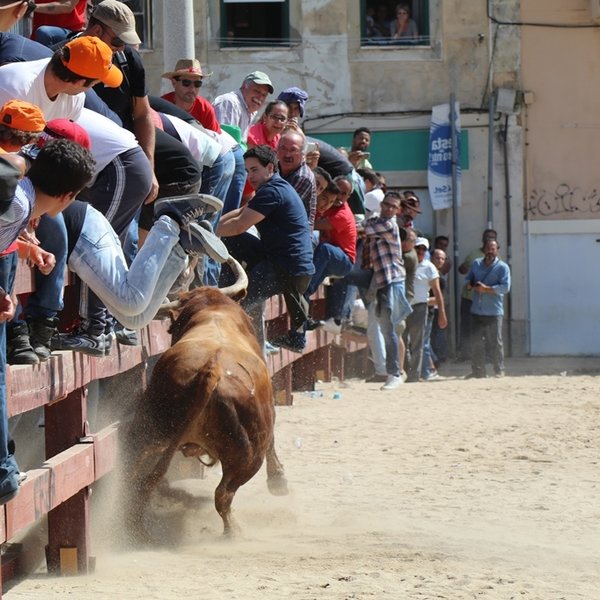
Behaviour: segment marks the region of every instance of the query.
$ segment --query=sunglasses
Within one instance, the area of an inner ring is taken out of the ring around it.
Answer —
[[[126,44],[122,39],[117,36],[111,38],[109,42],[111,46],[116,47],[124,47]],[[107,27],[101,25],[103,31],[107,31]]]
[[[282,122],[282,123],[287,121],[287,118],[280,115],[268,115],[268,117],[275,121]]]
[[[183,78],[176,76],[178,77],[174,77],[174,80],[181,83],[184,87],[189,87],[193,85],[196,88],[201,88],[203,83],[201,79],[195,80],[185,79],[181,79]]]

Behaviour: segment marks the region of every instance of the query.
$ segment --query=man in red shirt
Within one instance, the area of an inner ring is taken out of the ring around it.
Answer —
[[[170,80],[175,91],[163,95],[162,98],[173,103],[190,114],[207,129],[220,133],[221,131],[214,109],[211,103],[199,94],[203,82],[203,78],[209,76],[203,73],[200,63],[197,59],[181,59],[177,61],[174,71],[163,73],[162,77]]]
[[[321,218],[315,221],[314,229],[319,231],[319,243],[315,249],[313,259],[315,270],[305,295],[308,299],[316,290],[327,276],[342,277],[351,272],[356,256],[357,230],[353,213],[347,203],[347,197],[341,192],[331,207],[324,212]]]
[[[33,14],[32,39],[46,46],[50,47],[69,37],[74,33],[85,30],[87,22],[87,0],[36,0],[36,4]]]

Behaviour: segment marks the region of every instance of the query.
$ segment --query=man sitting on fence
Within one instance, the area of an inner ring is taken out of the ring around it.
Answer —
[[[294,188],[277,174],[277,158],[274,151],[267,146],[257,146],[247,151],[244,155],[248,179],[257,192],[246,206],[223,215],[217,230],[218,235],[228,238],[225,242],[233,256],[246,265],[249,281],[247,295],[242,304],[252,318],[261,345],[265,342],[262,321],[265,300],[276,294],[283,292],[291,322],[291,329],[286,335],[274,340],[274,344],[300,353],[305,347],[304,327],[308,316],[308,303],[304,295],[314,271],[310,229],[307,215],[301,200]],[[247,232],[254,224],[257,229],[261,239]]]

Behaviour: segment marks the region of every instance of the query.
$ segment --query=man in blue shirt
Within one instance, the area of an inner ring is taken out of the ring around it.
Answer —
[[[257,192],[247,205],[222,216],[216,234],[226,238],[225,242],[231,254],[245,265],[249,280],[247,295],[241,303],[253,321],[259,343],[264,344],[262,317],[265,299],[283,292],[292,327],[287,334],[273,341],[275,345],[299,352],[305,348],[304,326],[308,317],[308,303],[304,295],[314,272],[312,243],[308,217],[301,200],[294,188],[277,173],[277,158],[275,152],[267,146],[257,146],[244,153],[245,163],[248,179]],[[246,231],[253,226],[258,230],[260,238]]]
[[[487,339],[492,350],[492,360],[496,377],[504,377],[504,358],[502,334],[502,327],[504,310],[503,305],[504,295],[510,291],[510,271],[508,265],[498,258],[499,245],[496,240],[492,239],[486,241],[483,249],[484,257],[474,260],[466,277],[467,289],[473,290],[473,297],[471,309],[472,363],[472,371],[466,378],[486,378],[485,367],[485,343]]]

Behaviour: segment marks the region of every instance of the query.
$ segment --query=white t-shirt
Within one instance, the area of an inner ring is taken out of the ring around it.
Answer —
[[[196,127],[172,115],[166,114],[164,115],[171,122],[178,134],[182,142],[189,150],[192,155],[199,163],[203,167],[211,167],[219,156],[221,151],[221,144],[217,141]]]
[[[84,107],[77,123],[86,130],[90,137],[91,143],[91,153],[96,162],[95,176],[100,172],[119,155],[138,146],[138,143],[133,133],[121,127],[106,117]]]
[[[43,113],[46,121],[58,118],[64,118],[74,120],[78,120],[85,101],[85,96],[83,92],[76,95],[70,95],[61,93],[52,101],[48,96],[44,84],[44,74],[50,58],[40,60],[7,64],[0,68],[0,106],[6,102],[13,99],[25,100],[39,107]]]
[[[429,260],[425,259],[419,263],[415,272],[414,285],[414,296],[411,302],[412,305],[419,303],[428,302],[430,282],[435,279],[439,279],[439,273],[434,265]]]

